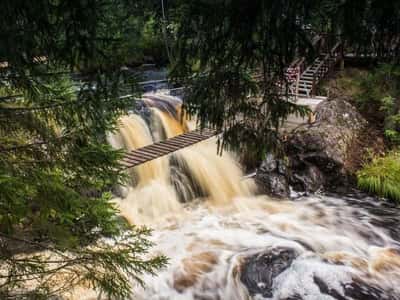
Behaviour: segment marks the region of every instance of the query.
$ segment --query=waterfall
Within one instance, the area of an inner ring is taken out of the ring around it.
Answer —
[[[122,215],[133,224],[143,223],[152,225],[171,215],[182,212],[182,203],[201,199],[211,204],[226,204],[235,197],[251,195],[254,186],[250,180],[242,180],[243,174],[239,166],[228,151],[221,156],[217,155],[216,148],[216,143],[214,139],[178,151],[173,154],[140,165],[129,171],[130,179],[125,196],[116,200],[121,210]],[[150,144],[161,139],[170,138],[188,131],[190,126],[186,120],[181,118],[179,99],[169,96],[155,95],[144,98],[151,114],[150,121],[146,121],[141,115],[133,114],[121,118],[119,130],[109,137],[109,142],[117,148],[122,147],[126,150],[130,151]]]
[[[120,135],[126,150],[130,151],[153,143],[153,140],[150,131],[145,122],[140,116],[133,115],[121,118]],[[168,167],[166,158],[161,158],[146,163],[139,166],[134,170],[138,177],[137,181],[139,186],[143,186],[154,180],[159,180],[166,182],[168,175]]]
[[[168,267],[155,276],[145,275],[146,289],[133,285],[135,299],[180,299],[185,300],[208,299],[212,300],[283,299],[325,300],[338,299],[400,299],[400,230],[389,228],[397,226],[400,215],[398,209],[378,204],[377,199],[318,196],[309,196],[294,200],[274,200],[262,195],[256,196],[254,182],[250,179],[243,179],[243,174],[234,154],[226,152],[221,156],[217,155],[215,138],[205,141],[136,167],[129,171],[129,181],[124,188],[124,194],[115,200],[123,216],[132,224],[145,224],[153,228],[154,253],[163,253],[170,258]],[[181,103],[178,99],[167,95],[153,94],[144,96],[143,100],[151,117],[132,114],[121,118],[119,130],[108,137],[113,147],[131,150],[181,134],[193,128],[193,123],[182,120]]]

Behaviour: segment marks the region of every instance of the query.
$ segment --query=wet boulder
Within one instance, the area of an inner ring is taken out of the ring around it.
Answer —
[[[261,165],[257,170],[255,179],[258,186],[261,192],[273,196],[282,198],[289,197],[290,193],[289,185],[288,180],[288,172],[287,168],[286,163],[283,159],[278,159],[272,154],[267,154]]]
[[[249,294],[253,296],[258,295],[265,297],[272,297],[272,292],[273,280],[281,273],[289,267],[298,255],[294,249],[283,247],[277,247],[273,248],[270,248],[262,252],[246,258],[241,268],[240,280],[245,285],[248,290]]]
[[[367,122],[350,103],[342,99],[337,98],[335,99],[325,100],[318,105],[315,112],[316,118],[315,122],[311,124],[303,124],[296,128],[288,137],[286,144],[286,154],[289,160],[290,171],[289,182],[295,190],[302,191],[314,192],[324,187],[333,187],[343,185],[348,185],[353,179],[348,167],[351,163],[349,154],[357,144],[357,140],[367,126]]]
[[[359,279],[354,278],[353,281],[343,284],[342,285],[342,290],[340,291],[336,290],[325,283],[323,279],[316,276],[314,276],[313,280],[318,287],[322,295],[329,295],[332,299],[339,300],[345,300],[349,299],[356,300],[399,300],[399,296],[394,294],[393,291],[388,291],[380,287],[369,284]]]
[[[151,111],[150,109],[142,99],[135,99],[133,103],[133,107],[132,112],[139,115],[144,119],[147,124],[151,124]]]

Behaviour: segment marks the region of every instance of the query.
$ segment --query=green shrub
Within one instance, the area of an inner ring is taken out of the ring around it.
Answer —
[[[357,96],[357,105],[361,112],[371,121],[377,125],[382,129],[387,140],[392,146],[396,146],[400,145],[400,67],[395,65],[386,64],[382,64],[362,78],[358,85],[360,91]]]
[[[383,157],[377,157],[363,167],[357,174],[358,184],[359,188],[365,191],[400,202],[400,151],[392,152]]]

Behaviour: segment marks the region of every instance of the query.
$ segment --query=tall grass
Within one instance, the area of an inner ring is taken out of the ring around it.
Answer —
[[[383,157],[374,158],[371,162],[367,163],[357,174],[358,184],[359,188],[365,191],[379,195],[379,196],[388,198],[396,201],[400,203],[400,150],[389,153]]]

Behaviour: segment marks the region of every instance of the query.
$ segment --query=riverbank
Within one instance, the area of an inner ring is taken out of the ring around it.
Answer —
[[[386,91],[376,92],[381,90],[380,81],[375,79],[380,69],[360,69],[350,68],[337,73],[320,88],[320,94],[326,95],[328,99],[318,104],[314,112],[315,119],[310,123],[301,124],[287,132],[283,135],[284,145],[284,152],[279,156],[267,156],[258,169],[258,183],[263,191],[275,196],[285,197],[289,195],[289,186],[299,192],[334,191],[343,191],[360,187],[360,171],[376,158],[380,157],[390,150],[396,147],[387,135],[389,131],[385,129],[389,122],[383,121],[386,105],[383,99],[386,93],[394,94],[393,89]],[[396,134],[395,126],[391,133]],[[375,191],[367,187],[366,191]],[[376,179],[384,181],[384,177]],[[368,80],[373,83],[366,85]],[[366,93],[367,89],[374,92]],[[367,105],[374,106],[372,110]],[[368,71],[374,75],[369,75]],[[379,101],[383,101],[381,105]]]

